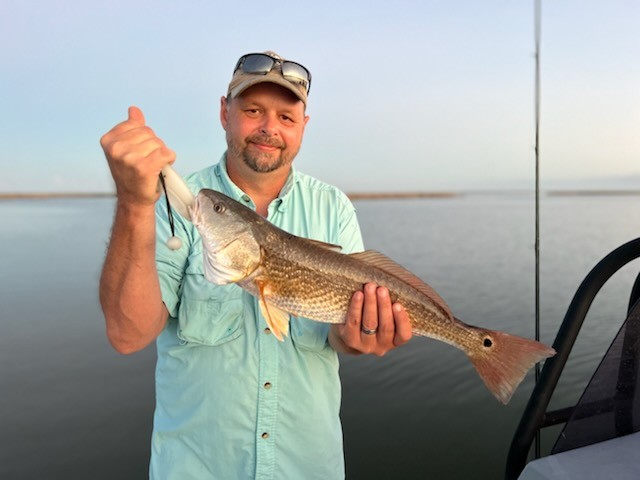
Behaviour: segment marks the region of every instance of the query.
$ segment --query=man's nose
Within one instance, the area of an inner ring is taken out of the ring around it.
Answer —
[[[272,114],[267,114],[263,116],[263,120],[260,129],[263,134],[267,135],[272,136],[277,134],[277,120],[276,115]]]

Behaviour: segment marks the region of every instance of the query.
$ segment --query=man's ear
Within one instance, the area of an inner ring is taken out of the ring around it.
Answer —
[[[228,120],[229,107],[227,99],[225,96],[222,96],[220,102],[220,117],[221,125],[226,132],[227,128]]]

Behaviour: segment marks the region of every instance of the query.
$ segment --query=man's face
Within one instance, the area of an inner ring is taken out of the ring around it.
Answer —
[[[223,98],[221,108],[221,121],[226,134],[229,161],[240,160],[255,172],[265,173],[274,171],[284,166],[289,166],[300,149],[305,126],[309,116],[305,116],[304,105],[295,95],[283,87],[270,83],[261,83],[247,89],[239,96],[229,101]]]

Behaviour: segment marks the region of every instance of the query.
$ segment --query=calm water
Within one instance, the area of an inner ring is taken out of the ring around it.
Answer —
[[[118,356],[107,344],[97,297],[97,282],[109,232],[113,208],[113,199],[0,201],[0,214],[4,220],[0,238],[2,273],[0,287],[0,479],[117,479],[146,477],[154,395],[153,378],[155,352],[152,347],[129,357]],[[418,338],[383,358],[343,357],[341,366],[344,394],[342,411],[348,479],[501,479],[508,447],[533,382],[530,374],[506,408],[491,397],[462,353],[439,342]],[[456,315],[467,322],[533,337],[534,301],[534,210],[532,194],[474,195],[452,199],[375,201],[358,201],[357,206],[367,247],[383,251],[429,282],[447,300]],[[619,197],[542,197],[541,310],[543,341],[551,343],[575,289],[594,264],[613,248],[640,235],[640,196]],[[556,407],[576,399],[619,326],[639,264],[634,262],[616,275],[597,298],[557,390]]]

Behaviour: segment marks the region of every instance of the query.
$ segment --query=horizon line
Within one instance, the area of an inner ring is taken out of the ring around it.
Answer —
[[[421,198],[450,198],[463,196],[467,194],[534,193],[534,189],[528,188],[511,188],[505,189],[493,188],[479,189],[442,190],[408,191],[362,191],[344,192],[351,200],[378,199],[398,199]],[[0,200],[41,199],[86,198],[99,198],[116,197],[116,192],[0,192]],[[561,189],[544,189],[540,191],[549,196],[611,196],[640,195],[640,189],[591,189],[580,188],[572,189],[565,188]]]

